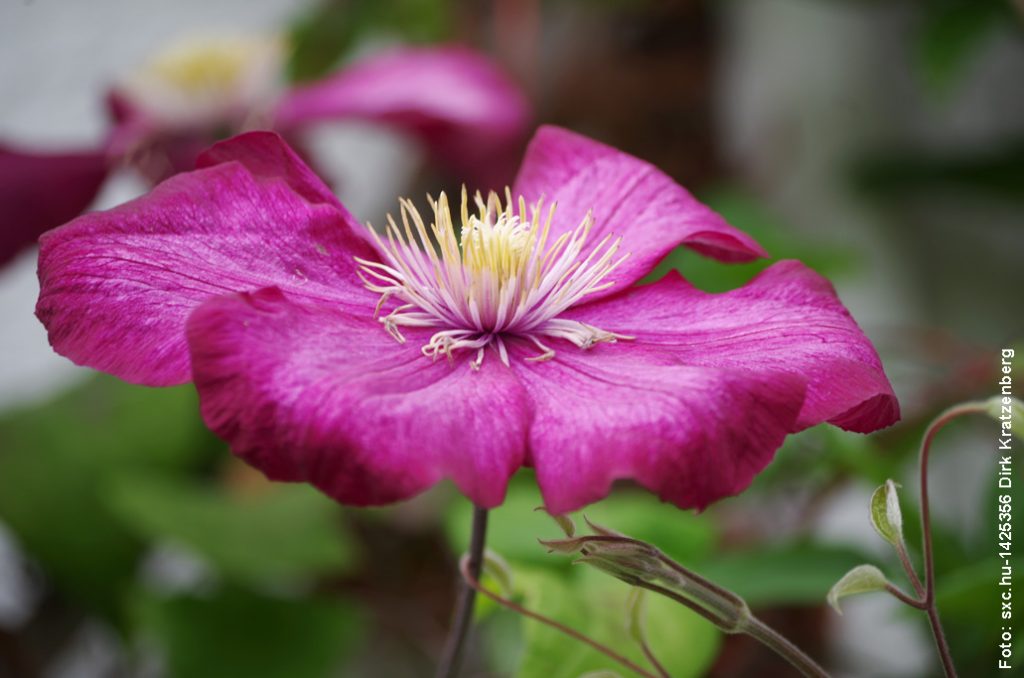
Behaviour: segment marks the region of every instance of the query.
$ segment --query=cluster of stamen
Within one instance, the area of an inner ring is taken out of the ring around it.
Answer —
[[[603,330],[581,322],[557,317],[584,297],[615,284],[607,278],[629,254],[617,256],[620,240],[608,234],[583,259],[581,255],[594,221],[589,213],[574,230],[563,233],[548,244],[555,204],[545,212],[542,200],[529,208],[522,197],[515,203],[507,189],[504,206],[496,193],[475,196],[476,213],[470,213],[467,195],[463,188],[460,229],[458,236],[445,193],[436,200],[428,196],[434,218],[428,227],[411,201],[401,199],[401,226],[390,216],[383,236],[370,228],[383,260],[379,262],[357,259],[366,288],[381,295],[375,313],[390,335],[403,344],[402,326],[439,328],[422,350],[427,357],[451,356],[458,350],[476,350],[471,366],[478,370],[487,346],[492,346],[507,366],[509,362],[506,338],[518,337],[531,341],[541,352],[528,360],[540,361],[552,359],[556,352],[540,340],[544,337],[564,338],[584,350],[599,343],[632,338]],[[392,298],[400,303],[382,316],[382,312]]]

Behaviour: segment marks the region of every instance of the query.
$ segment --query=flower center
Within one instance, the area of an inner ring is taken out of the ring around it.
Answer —
[[[475,196],[476,213],[471,213],[467,194],[463,188],[460,227],[458,237],[446,194],[429,199],[435,217],[429,227],[409,200],[400,200],[401,226],[389,215],[384,237],[370,228],[384,261],[374,262],[356,258],[365,287],[381,295],[374,314],[397,341],[404,343],[401,326],[439,328],[422,350],[425,355],[436,359],[440,354],[450,358],[456,350],[477,350],[471,366],[478,370],[487,346],[493,346],[503,363],[509,364],[505,338],[515,336],[531,340],[542,353],[527,360],[542,361],[552,359],[556,352],[540,340],[544,337],[564,338],[582,349],[628,337],[558,316],[586,296],[614,285],[608,277],[629,255],[616,256],[621,239],[605,236],[584,259],[581,255],[594,221],[589,212],[572,232],[565,232],[549,243],[554,204],[545,212],[542,200],[528,208],[523,197],[514,202],[507,188],[504,206],[496,193]],[[393,296],[401,302],[381,318],[381,311]]]

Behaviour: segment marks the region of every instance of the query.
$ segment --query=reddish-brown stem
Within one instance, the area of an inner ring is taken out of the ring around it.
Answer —
[[[914,567],[909,558],[905,545],[901,539],[897,543],[895,547],[901,563],[916,594],[920,598],[924,598],[924,587]]]
[[[551,627],[583,643],[644,678],[660,678],[649,672],[625,657],[597,641],[559,622],[532,611],[482,586],[478,580],[469,569],[468,559],[464,557],[460,563],[460,568],[463,578],[471,588],[502,606],[515,612]]]
[[[886,591],[902,602],[917,609],[926,610],[926,606],[923,600],[913,598],[894,585],[890,584],[886,584]]]
[[[945,673],[948,678],[955,678],[957,674],[952,659],[950,649],[941,625],[935,599],[935,578],[928,487],[928,461],[932,443],[938,432],[954,419],[969,414],[986,412],[985,403],[966,403],[949,408],[938,416],[929,426],[922,441],[920,452],[921,521],[925,576],[923,602]]]
[[[640,647],[645,657],[661,678],[672,678],[668,672],[657,658],[647,641],[644,617],[643,591],[634,589],[635,598],[631,598],[632,602],[630,613],[632,618],[631,625],[631,634]]]
[[[459,581],[459,589],[453,621],[436,674],[437,678],[453,678],[458,675],[461,664],[463,650],[472,622],[476,592],[472,587],[466,586],[464,575]],[[469,551],[465,560],[465,569],[476,577],[480,574],[483,563],[488,513],[486,509],[474,506]]]
[[[649,646],[645,638],[641,636],[639,644],[645,657],[656,671],[660,678],[672,678],[664,667],[658,660]]]

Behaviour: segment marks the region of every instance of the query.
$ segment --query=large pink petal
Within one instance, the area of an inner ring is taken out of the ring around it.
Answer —
[[[486,360],[479,371],[470,370],[465,354],[452,361],[431,361],[419,352],[425,335],[408,331],[406,344],[399,344],[367,315],[351,315],[334,305],[298,303],[274,288],[212,299],[195,311],[187,324],[194,374],[205,421],[235,452],[276,480],[308,481],[343,503],[364,505],[388,503],[413,496],[445,477],[451,477],[462,492],[478,505],[492,508],[503,500],[508,479],[522,463],[530,414],[528,400],[509,369],[496,360]]]
[[[589,241],[596,244],[608,233],[622,238],[621,250],[631,254],[614,275],[617,285],[591,298],[616,293],[648,274],[668,252],[680,245],[685,245],[705,255],[727,262],[749,261],[767,254],[749,235],[730,226],[723,218],[701,203],[672,179],[650,164],[613,148],[561,128],[546,126],[538,130],[528,148],[513,189],[513,195],[523,195],[529,203],[542,197],[557,202],[553,231],[557,234],[573,229],[592,211],[595,222]]]
[[[276,285],[300,297],[330,299],[333,303],[371,312],[375,301],[356,277],[352,256],[374,256],[348,214],[290,150],[272,133],[252,133],[224,143],[207,155],[206,168],[172,177],[145,196],[108,211],[89,214],[42,236],[39,268],[41,291],[36,310],[56,351],[78,362],[116,375],[126,380],[153,386],[187,382],[191,374],[183,324],[190,311],[210,296]]]
[[[638,351],[652,350],[672,355],[679,363],[727,370],[780,371],[793,374],[807,384],[807,397],[794,431],[827,421],[848,430],[868,432],[890,425],[899,419],[899,406],[874,347],[844,307],[829,282],[797,261],[783,261],[772,266],[743,288],[720,294],[709,294],[695,288],[674,273],[655,284],[633,289],[622,295],[574,309],[566,315],[607,330],[637,337],[632,343]]]
[[[566,343],[553,360],[542,363],[513,362],[513,367],[534,402],[534,417],[530,435],[531,458],[548,511],[566,513],[605,497],[615,479],[632,479],[681,508],[702,508],[715,500],[741,492],[768,462],[794,424],[803,402],[804,385],[791,375],[760,370],[726,369],[675,364],[669,356],[657,356],[624,343],[598,346],[585,353]]]
[[[0,266],[10,260],[23,248],[35,242],[42,233],[76,217],[92,203],[108,173],[107,153],[101,149],[79,152],[57,153],[39,153],[23,151],[0,145],[0,213],[3,221],[0,227]]]
[[[367,119],[392,125],[425,141],[437,157],[453,170],[480,184],[482,188],[503,186],[510,181],[530,117],[529,107],[522,93],[497,66],[482,55],[468,49],[455,47],[405,48],[368,57],[320,81],[294,89],[285,96],[276,112],[275,127],[289,131],[303,124],[326,120],[349,118]]]
[[[197,165],[200,169],[234,161],[242,163],[253,176],[262,181],[284,180],[292,190],[312,204],[323,204],[330,205],[344,212],[347,222],[356,223],[331,190],[276,133],[256,131],[243,134],[230,140],[213,145],[198,156]],[[359,233],[363,232],[363,228],[358,228]]]

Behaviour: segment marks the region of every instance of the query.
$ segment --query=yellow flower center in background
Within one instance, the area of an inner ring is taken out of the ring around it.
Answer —
[[[237,131],[246,127],[246,121],[254,121],[267,112],[283,86],[284,45],[281,40],[262,36],[220,36],[216,37],[188,37],[156,54],[151,60],[122,83],[121,90],[137,105],[155,119],[170,127],[208,127],[226,124]]]
[[[205,91],[228,91],[241,79],[249,64],[256,60],[267,48],[267,41],[254,38],[230,37],[217,39],[209,38],[192,38],[172,46],[155,57],[145,69],[150,75],[186,92],[197,93]]]

